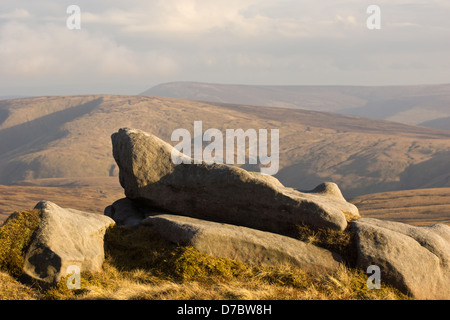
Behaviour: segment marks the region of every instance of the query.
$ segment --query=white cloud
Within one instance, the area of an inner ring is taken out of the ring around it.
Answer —
[[[189,37],[201,37],[206,35],[219,33],[247,39],[256,37],[260,39],[285,37],[290,39],[320,36],[333,36],[336,30],[343,26],[358,25],[354,14],[357,9],[353,7],[339,10],[343,15],[321,10],[327,7],[320,5],[318,10],[305,11],[300,3],[293,1],[288,1],[294,11],[299,11],[298,15],[281,16],[276,14],[272,14],[272,8],[278,5],[278,1],[246,0],[217,0],[213,1],[195,0],[158,0],[144,3],[140,2],[138,6],[126,8],[108,7],[104,10],[95,13],[87,11],[83,12],[83,22],[92,25],[101,25],[117,29],[117,31],[130,37],[146,37],[178,39]],[[359,21],[362,26],[365,21]]]
[[[139,7],[123,8],[109,8],[101,12],[94,13],[90,12],[83,13],[83,20],[88,23],[107,25],[118,27],[124,32],[133,33],[138,33],[142,36],[143,33],[153,33],[166,35],[170,34],[183,36],[188,35],[200,35],[208,33],[213,30],[222,29],[232,30],[234,32],[254,34],[255,28],[261,28],[269,19],[260,15],[252,17],[244,17],[243,12],[251,6],[258,2],[257,0],[249,1],[225,0],[211,1],[189,0],[165,0],[163,1],[154,1],[146,3],[139,3]]]
[[[65,26],[67,2],[57,1],[1,0],[0,7],[0,84],[11,83],[19,85],[23,82],[45,84],[48,79],[62,83],[72,82],[98,84],[114,81],[118,83],[141,83],[145,86],[165,81],[188,80],[221,82],[298,83],[312,82],[316,84],[335,82],[358,83],[387,80],[391,83],[431,82],[449,81],[448,58],[443,58],[450,53],[450,23],[448,19],[449,0],[381,0],[365,3],[358,0],[210,0],[100,0],[96,1],[76,0],[81,9],[81,30],[68,30]],[[372,32],[366,29],[367,7],[371,3],[381,6],[382,30]],[[408,70],[407,75],[398,72],[399,60]]]
[[[56,78],[67,79],[84,76],[88,79],[101,79],[113,76],[136,77],[144,77],[150,74],[162,76],[168,74],[172,74],[177,71],[177,64],[169,57],[153,51],[137,52],[132,49],[119,44],[112,38],[101,34],[93,34],[84,29],[78,30],[68,30],[65,25],[47,24],[36,28],[32,28],[23,23],[11,22],[0,27],[0,67],[3,76],[11,79],[36,78]]]
[[[398,28],[416,28],[420,27],[420,25],[416,23],[408,22],[392,22],[394,23],[389,23],[388,22],[387,27]]]
[[[0,19],[12,20],[25,19],[31,18],[33,16],[27,10],[23,9],[16,9],[10,12],[0,14]]]

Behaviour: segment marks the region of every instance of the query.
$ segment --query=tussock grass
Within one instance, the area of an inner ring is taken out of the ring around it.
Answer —
[[[193,248],[188,246],[179,246],[165,241],[145,227],[132,228],[122,227],[116,227],[109,230],[105,237],[105,250],[107,255],[113,264],[122,270],[127,271],[138,269],[143,269],[147,270],[157,277],[178,282],[205,279],[209,277],[219,277],[228,279],[244,272],[247,267],[245,264],[222,258],[213,258],[205,254],[202,254]]]
[[[11,215],[0,228],[0,270],[6,271],[13,276],[20,276],[22,273],[22,268],[24,261],[24,257],[25,251],[30,241],[32,235],[40,222],[40,211],[35,209],[26,211],[16,212]]]
[[[254,266],[227,259],[214,257],[201,253],[192,247],[175,245],[167,242],[151,232],[145,227],[132,228],[122,227],[114,227],[108,231],[105,237],[105,246],[106,260],[100,273],[82,275],[82,290],[67,292],[64,279],[53,291],[47,292],[46,298],[69,299],[231,299],[235,300],[244,299],[278,299],[282,300],[295,299],[405,299],[408,298],[395,289],[384,284],[380,290],[369,290],[366,285],[367,275],[361,271],[344,266],[331,274],[312,274],[296,267],[284,265],[273,267]],[[335,234],[334,243],[335,248],[342,237],[350,243],[349,234]],[[315,242],[325,238],[332,231],[322,231],[322,234],[313,233],[317,238]]]
[[[341,255],[347,265],[351,267],[355,266],[356,262],[356,248],[355,235],[349,225],[345,230],[341,231],[337,230],[316,228],[303,224],[297,226],[297,233],[294,237],[302,241],[324,248]]]
[[[0,300],[36,300],[38,297],[38,293],[31,288],[21,283],[15,278],[6,272],[0,271]]]
[[[384,286],[379,290],[369,290],[366,285],[367,276],[363,272],[344,267],[331,274],[314,275],[304,273],[301,269],[288,267],[268,268],[248,267],[245,273],[226,279],[219,276],[198,277],[194,280],[173,281],[156,277],[148,270],[137,269],[130,271],[120,271],[108,260],[104,265],[101,272],[94,274],[82,274],[81,290],[68,290],[63,280],[54,288],[41,295],[39,299],[110,299],[129,300],[154,299],[163,300],[167,299],[200,300],[259,300],[263,299],[282,300],[302,299],[307,300],[325,300],[408,299],[392,287]]]
[[[145,227],[130,228],[117,226],[108,230],[105,236],[105,261],[100,272],[92,273],[86,272],[81,274],[81,289],[69,290],[66,283],[67,279],[61,279],[56,286],[49,288],[30,287],[19,282],[17,277],[6,273],[0,273],[0,299],[54,299],[58,300],[75,299],[154,299],[161,300],[168,299],[243,300],[278,299],[282,300],[297,299],[346,299],[408,299],[394,288],[382,284],[381,290],[369,290],[366,285],[367,275],[361,271],[345,266],[330,274],[312,274],[296,267],[283,265],[276,267],[255,266],[227,259],[214,257],[204,254],[189,246],[180,246],[166,242]],[[20,255],[19,247],[24,248],[34,225],[29,219],[23,219],[31,213],[23,213],[15,216],[15,222],[6,229],[11,231],[13,225],[20,230],[19,225],[27,220],[26,234],[29,234],[15,250]],[[325,245],[325,239],[331,239],[328,231],[310,231],[310,242]],[[10,221],[0,229],[2,247],[11,247],[7,236],[15,233],[2,230]],[[329,245],[336,248],[341,238],[348,238],[348,234],[336,234]],[[8,273],[10,264],[3,264]],[[17,257],[15,267],[21,263]],[[303,237],[307,235],[304,229]]]

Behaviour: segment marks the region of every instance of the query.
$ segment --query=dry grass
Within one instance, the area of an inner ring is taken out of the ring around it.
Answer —
[[[0,271],[0,300],[36,300],[40,294],[28,286],[21,283],[15,278],[8,273]]]
[[[290,266],[266,267],[254,266],[231,260],[209,256],[199,252],[190,246],[177,246],[163,240],[144,227],[135,228],[115,227],[107,231],[105,238],[105,250],[106,258],[101,271],[94,273],[81,273],[81,289],[71,290],[67,289],[66,279],[62,279],[56,286],[45,289],[34,284],[24,284],[10,274],[10,270],[6,267],[6,273],[0,273],[0,299],[54,299],[58,300],[77,299],[107,299],[118,300],[141,299],[161,300],[168,299],[172,300],[185,299],[226,300],[232,299],[251,300],[269,299],[273,300],[310,299],[318,300],[329,299],[403,299],[408,298],[391,287],[385,285],[379,290],[368,290],[366,283],[367,276],[361,271],[344,266],[331,274],[315,274],[307,273],[299,268]],[[11,223],[18,225],[27,214],[22,213],[9,220],[0,230],[4,234]],[[5,236],[0,243],[5,243]]]
[[[7,271],[12,275],[19,276],[22,274],[22,268],[24,261],[24,255],[31,238],[40,221],[40,210],[28,210],[30,211],[17,212],[10,216],[10,217],[0,229],[0,270]]]
[[[341,255],[348,266],[353,266],[356,264],[355,245],[355,237],[354,233],[349,226],[343,231],[329,229],[313,228],[307,225],[299,225],[297,228],[297,233],[294,237],[300,240],[324,248]]]
[[[99,178],[81,179],[49,179],[37,180],[28,182],[29,185],[13,186],[0,185],[0,225],[12,212],[21,210],[23,208],[34,207],[39,201],[44,200],[52,201],[62,207],[66,207],[88,212],[103,214],[105,207],[124,196],[123,188],[120,185],[117,177],[97,177]]]
[[[432,188],[428,189],[410,190],[386,192],[366,195],[357,197],[351,200],[358,208],[362,216],[366,217],[396,221],[418,226],[424,226],[438,223],[442,223],[450,225],[450,188]]]
[[[390,300],[407,298],[394,289],[386,287],[379,290],[368,290],[366,284],[366,275],[361,272],[344,267],[332,274],[310,276],[300,270],[286,267],[267,269],[256,268],[251,275],[242,275],[226,279],[218,277],[210,277],[206,279],[174,281],[151,276],[148,270],[137,269],[127,272],[117,270],[110,262],[106,262],[103,267],[103,271],[96,274],[84,274],[82,281],[82,289],[70,291],[66,287],[63,280],[58,287],[43,294],[40,299],[98,299],[129,300],[133,299],[158,300],[263,300],[323,300],[386,299]]]

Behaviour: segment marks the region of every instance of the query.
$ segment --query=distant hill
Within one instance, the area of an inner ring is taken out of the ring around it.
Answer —
[[[422,126],[439,129],[450,130],[450,117],[445,117],[447,118],[441,118],[433,120],[426,121],[418,125]]]
[[[116,177],[118,172],[111,150],[111,134],[122,127],[135,127],[152,133],[169,142],[174,129],[185,128],[192,132],[194,120],[203,120],[203,129],[216,128],[223,132],[227,129],[254,129],[275,128],[280,130],[280,170],[276,176],[286,185],[303,190],[311,189],[323,181],[337,182],[347,198],[370,193],[407,189],[450,187],[450,132],[374,119],[297,109],[202,102],[172,98],[140,96],[89,95],[85,96],[63,96],[31,98],[0,101],[0,184],[12,184],[24,180],[51,178]],[[243,165],[248,169],[259,170],[254,167]]]
[[[450,126],[443,124],[437,124],[432,121],[450,117],[450,84],[434,85],[401,86],[280,86],[215,84],[188,82],[172,82],[158,85],[142,93],[142,95],[161,96],[205,101],[255,105],[276,107],[297,108],[309,110],[331,112],[394,121],[407,124],[428,126],[437,128],[450,130]]]
[[[11,95],[7,96],[0,96],[0,100],[7,100],[20,98],[24,98],[27,96],[20,96]]]

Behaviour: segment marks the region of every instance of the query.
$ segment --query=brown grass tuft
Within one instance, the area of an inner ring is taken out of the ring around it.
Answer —
[[[6,271],[14,276],[20,276],[22,273],[22,269],[24,262],[24,257],[25,251],[29,244],[32,236],[40,221],[40,211],[35,209],[26,211],[17,212],[10,216],[0,228],[0,270]]]
[[[157,236],[144,227],[133,228],[117,226],[108,230],[105,236],[105,250],[106,258],[101,271],[81,274],[81,290],[68,290],[65,278],[61,279],[57,285],[49,288],[33,287],[22,284],[15,278],[5,273],[0,273],[0,299],[50,299],[54,300],[81,299],[116,299],[120,300],[137,299],[165,300],[163,299],[244,300],[277,299],[281,300],[302,299],[408,299],[392,287],[383,285],[381,290],[369,290],[366,284],[367,276],[361,271],[344,266],[335,272],[324,274],[317,274],[308,273],[297,267],[282,265],[275,267],[254,266],[227,259],[208,256],[189,246],[179,246],[167,242]],[[4,252],[14,252],[19,257],[35,225],[38,217],[37,212],[32,211],[18,214],[2,227],[0,246],[3,248],[2,261],[6,261]],[[338,239],[347,239],[348,235],[321,230],[309,235],[311,242],[324,244],[328,238],[328,245],[337,248]],[[19,230],[25,230],[22,245],[10,245],[14,242],[7,236],[16,235]],[[11,265],[18,272],[18,257],[13,264],[3,262],[3,266],[10,271]]]
[[[343,231],[328,229],[314,228],[304,224],[297,226],[297,232],[296,238],[300,240],[329,250],[337,253],[341,255],[345,261],[347,265],[351,267],[355,266],[356,260],[355,250],[356,246],[355,239],[355,234],[351,230],[349,226]]]

